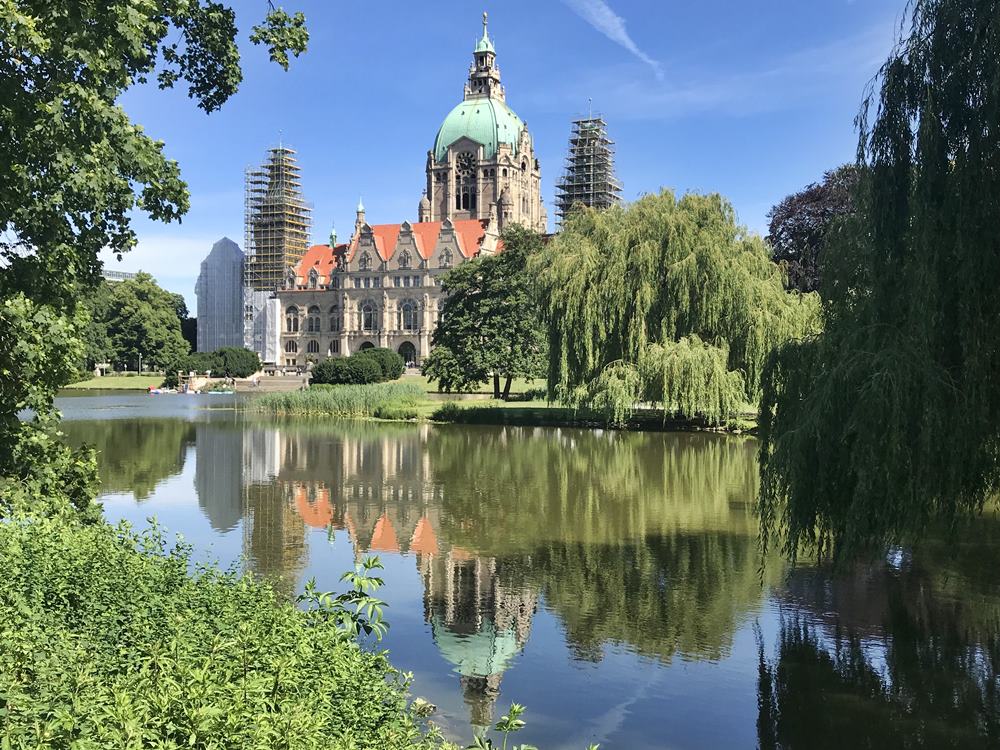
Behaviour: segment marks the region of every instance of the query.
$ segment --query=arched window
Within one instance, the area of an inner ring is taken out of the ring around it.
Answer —
[[[291,306],[286,309],[286,332],[291,333],[297,333],[299,330],[299,313],[298,308],[294,306]]]
[[[308,279],[310,288],[316,288],[318,284],[318,273],[315,268],[311,268],[309,274]]]
[[[318,341],[314,340],[310,340],[307,345],[307,353],[311,354],[315,354],[319,353],[320,349]]]
[[[417,330],[419,326],[417,307],[416,303],[411,300],[405,300],[400,304],[398,312],[398,328],[402,330],[411,331]]]
[[[408,251],[404,250],[400,255],[399,260],[399,268],[404,269],[409,269],[411,266],[411,256]]]
[[[441,252],[440,257],[440,267],[445,268],[450,268],[453,264],[453,254],[451,250],[446,248]]]
[[[377,312],[374,302],[370,301],[365,301],[361,307],[361,328],[365,331],[373,331],[376,329],[377,317]]]
[[[329,348],[329,355],[331,356],[339,354],[340,348],[340,342],[337,340],[335,340],[330,343]]]
[[[320,320],[320,316],[321,312],[319,306],[311,306],[308,310],[307,327],[307,331],[313,333],[317,333],[321,331]]]
[[[338,306],[336,305],[331,306],[329,312],[329,324],[331,332],[340,330],[340,315]]]
[[[285,352],[291,354],[295,354],[298,350],[297,343],[291,340],[286,343],[285,348]]]
[[[359,261],[359,266],[360,270],[365,271],[370,271],[372,266],[372,259],[369,253],[365,252],[362,255]]]

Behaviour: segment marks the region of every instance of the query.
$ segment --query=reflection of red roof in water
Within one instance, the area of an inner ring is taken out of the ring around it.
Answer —
[[[410,549],[416,553],[432,555],[437,554],[439,550],[435,533],[431,524],[424,515],[419,520],[413,534],[410,545]]]
[[[333,517],[333,510],[329,498],[329,491],[326,487],[319,489],[316,494],[316,499],[314,503],[309,502],[307,487],[299,485],[295,490],[296,507],[300,516],[307,525],[316,528],[327,528]]]
[[[396,533],[389,518],[386,513],[383,513],[376,523],[370,545],[370,550],[385,552],[400,552]]]

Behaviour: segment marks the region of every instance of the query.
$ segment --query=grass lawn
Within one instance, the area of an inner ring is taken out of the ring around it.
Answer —
[[[158,387],[163,381],[164,375],[145,375],[123,376],[109,375],[75,383],[65,387],[69,389],[102,390],[108,389],[121,390],[147,390],[149,386]]]
[[[511,394],[519,394],[531,389],[544,389],[546,384],[543,378],[536,379],[531,381],[521,378],[515,378],[511,385]],[[405,373],[398,382],[417,384],[428,393],[438,393],[436,382],[429,382],[427,378],[420,374]],[[481,394],[493,394],[492,380],[471,392]],[[501,381],[501,390],[505,382]]]

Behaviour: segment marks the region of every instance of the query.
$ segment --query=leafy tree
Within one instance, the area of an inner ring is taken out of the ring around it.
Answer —
[[[818,326],[819,305],[816,296],[785,292],[783,272],[772,263],[764,241],[737,225],[733,208],[719,195],[687,195],[677,201],[670,191],[644,197],[629,207],[576,211],[530,267],[536,278],[547,324],[550,356],[548,379],[549,392],[566,404],[600,409],[612,423],[623,423],[637,402],[654,402],[673,414],[720,424],[730,419],[748,402],[755,403],[760,393],[760,375],[774,347],[811,332]]]
[[[117,357],[128,362],[137,362],[140,356],[152,366],[165,367],[182,359],[189,352],[189,346],[182,336],[174,296],[159,287],[150,275],[140,272],[135,278],[112,285],[110,295],[109,319],[105,321],[109,337]]]
[[[357,352],[353,357],[368,357],[373,359],[379,366],[381,373],[381,381],[397,380],[405,370],[405,362],[402,356],[390,349],[381,347],[374,347]]]
[[[494,398],[507,400],[513,377],[539,377],[544,369],[546,346],[538,310],[533,298],[531,277],[527,269],[528,259],[541,252],[543,241],[541,234],[516,226],[503,233],[503,251],[494,256],[483,256],[455,268],[442,279],[442,287],[446,295],[438,325],[433,335],[434,350],[424,361],[423,372],[429,379],[436,380],[445,392],[470,390],[493,377]]]
[[[98,364],[117,360],[112,342],[108,334],[107,322],[112,314],[110,284],[101,278],[94,287],[80,287],[80,304],[87,316],[87,324],[78,332],[84,344],[83,360],[80,371],[90,371]]]
[[[111,0],[101,3],[54,3],[41,0],[9,0],[0,5],[0,193],[0,306],[3,336],[15,337],[0,357],[18,351],[18,360],[0,369],[0,484],[50,490],[76,504],[82,487],[82,455],[69,453],[52,433],[53,399],[58,388],[71,380],[74,368],[65,367],[67,353],[82,358],[78,335],[87,319],[78,313],[78,285],[95,285],[100,271],[99,251],[107,248],[121,255],[136,244],[130,220],[135,209],[158,221],[178,220],[190,203],[177,163],[165,157],[162,145],[130,120],[117,100],[126,89],[154,77],[160,88],[186,82],[189,94],[206,113],[218,109],[236,90],[242,77],[234,11],[212,0]],[[267,46],[272,59],[287,68],[289,55],[303,52],[308,38],[302,15],[271,9],[264,24],[254,28],[251,41]],[[37,416],[29,422],[11,416],[29,403]]]
[[[769,211],[769,231],[767,237],[775,261],[779,262],[787,272],[789,286],[804,292],[819,291],[824,250],[831,225],[837,220],[854,212],[854,193],[857,187],[859,172],[857,165],[844,165],[824,173],[822,183],[812,183],[798,192],[786,197]]]
[[[224,347],[215,352],[221,358],[222,370],[226,376],[236,378],[247,378],[261,369],[260,359],[257,353],[240,347]]]
[[[1000,346],[1000,299],[995,290],[1000,274],[1000,170],[1000,19],[994,2],[955,0],[914,0],[909,34],[892,53],[861,108],[859,156],[864,167],[856,217],[836,232],[823,274],[827,327],[821,336],[789,345],[780,352],[766,374],[761,426],[763,440],[760,508],[763,539],[780,539],[791,556],[807,543],[842,556],[854,549],[922,535],[930,519],[979,510],[1000,479]]]

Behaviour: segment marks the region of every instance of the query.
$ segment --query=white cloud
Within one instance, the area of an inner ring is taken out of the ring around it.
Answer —
[[[197,307],[194,289],[201,263],[211,250],[213,244],[222,237],[221,233],[216,235],[146,234],[140,231],[137,247],[122,256],[122,261],[118,262],[114,254],[106,251],[100,255],[106,269],[132,272],[143,271],[152,275],[163,288],[184,295],[192,315]],[[242,247],[242,236],[229,237]]]
[[[660,63],[642,51],[628,33],[625,20],[614,12],[605,0],[563,0],[569,7],[595,29],[628,51],[637,58],[651,67],[658,79],[663,80],[663,70]]]

